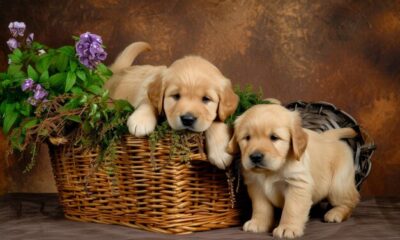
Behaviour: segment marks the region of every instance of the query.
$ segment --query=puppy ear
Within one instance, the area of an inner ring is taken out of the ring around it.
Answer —
[[[226,149],[226,152],[230,154],[230,155],[234,155],[238,153],[239,152],[239,148],[236,136],[236,134],[233,134],[231,139],[230,140]]]
[[[148,87],[148,97],[150,101],[150,102],[157,110],[159,114],[161,114],[163,106],[163,98],[165,87],[162,78],[161,74],[158,74],[153,82],[150,83]]]
[[[306,133],[303,129],[301,123],[301,118],[297,112],[293,112],[294,117],[292,123],[291,130],[290,128],[291,136],[291,147],[290,151],[291,157],[297,160],[300,160],[300,158],[303,154],[307,146],[308,139],[308,135]]]
[[[220,121],[223,121],[235,112],[238,105],[239,99],[239,98],[235,93],[230,85],[226,86],[220,94],[220,98],[218,110],[218,117]]]

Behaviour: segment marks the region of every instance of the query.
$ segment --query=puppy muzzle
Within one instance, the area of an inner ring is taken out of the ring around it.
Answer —
[[[256,151],[252,153],[249,156],[249,158],[253,167],[265,167],[263,163],[264,159],[264,154],[258,151]]]
[[[196,123],[197,117],[196,118],[193,114],[189,113],[187,113],[185,114],[180,116],[180,119],[183,126],[190,129],[193,128],[194,124]]]

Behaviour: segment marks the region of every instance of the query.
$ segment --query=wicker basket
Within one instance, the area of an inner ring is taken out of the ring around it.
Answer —
[[[356,173],[355,177],[357,189],[360,189],[362,183],[369,174],[372,167],[371,158],[376,147],[372,139],[365,130],[359,127],[355,119],[345,112],[337,108],[333,105],[329,103],[323,102],[305,103],[307,102],[298,101],[286,105],[287,109],[296,110],[301,113],[300,114],[302,118],[303,127],[320,132],[331,129],[347,127],[351,127],[359,133],[356,138],[346,140],[349,145],[353,150]]]
[[[65,145],[51,147],[52,161],[61,204],[66,218],[78,221],[117,224],[163,233],[183,234],[200,231],[239,225],[239,214],[238,209],[233,207],[233,197],[230,193],[232,188],[228,183],[226,172],[219,170],[208,162],[203,150],[204,138],[202,134],[189,133],[185,135],[186,146],[190,148],[189,161],[182,162],[179,152],[171,156],[171,136],[167,135],[157,143],[155,150],[151,151],[148,140],[131,136],[125,136],[122,142],[116,149],[116,158],[111,165],[102,165],[98,168],[94,167],[98,156],[98,152]]]

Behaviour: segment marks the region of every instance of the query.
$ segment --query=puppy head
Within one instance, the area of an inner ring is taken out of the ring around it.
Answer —
[[[230,81],[222,75],[218,69],[209,62],[199,57],[193,56],[189,56],[176,61],[157,79],[149,86],[148,96],[153,105],[156,106],[160,113],[164,109],[169,125],[175,130],[188,129],[197,132],[201,132],[207,130],[216,118],[223,121],[236,110],[238,102],[238,96],[233,92]]]
[[[301,156],[304,152],[307,144],[307,135],[302,128],[300,116],[297,112],[292,112],[279,105],[271,104],[259,105],[254,106],[241,115],[235,122],[235,130],[234,135],[229,143],[227,151],[232,154],[241,150],[241,160],[244,169],[248,171],[277,171],[284,165],[286,161],[299,160]]]

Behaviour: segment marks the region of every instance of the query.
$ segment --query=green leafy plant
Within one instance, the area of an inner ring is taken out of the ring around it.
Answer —
[[[9,26],[12,37],[7,43],[12,52],[9,56],[9,64],[6,71],[0,73],[0,125],[4,133],[8,135],[12,148],[21,151],[31,150],[32,160],[26,169],[29,170],[34,165],[34,157],[40,144],[50,139],[55,144],[71,141],[75,144],[81,144],[88,147],[101,147],[100,161],[113,155],[111,146],[127,131],[125,123],[128,115],[134,110],[127,101],[112,101],[109,97],[107,91],[103,89],[104,82],[111,76],[111,72],[101,61],[105,59],[106,55],[100,36],[89,33],[82,34],[79,38],[75,38],[76,42],[75,46],[65,46],[53,49],[33,40],[33,34],[29,34],[28,38],[24,41],[25,23],[13,22]]]
[[[256,93],[251,85],[248,85],[243,88],[239,86],[235,86],[235,92],[239,97],[239,103],[237,108],[234,114],[233,114],[228,118],[227,118],[225,122],[230,125],[233,125],[235,119],[251,107],[258,104],[269,104],[272,102],[263,99],[263,94],[261,89],[259,89]]]

